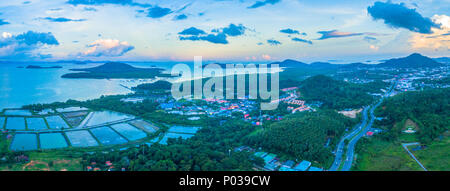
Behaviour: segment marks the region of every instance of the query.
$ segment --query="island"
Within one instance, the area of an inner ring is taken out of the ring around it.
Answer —
[[[97,79],[138,79],[136,78],[145,79],[159,77],[171,77],[171,74],[163,74],[163,69],[159,68],[137,68],[130,65],[124,63],[114,62],[109,62],[102,65],[95,67],[90,68],[72,69],[69,70],[73,71],[79,71],[76,73],[72,73],[64,74],[61,78],[76,78]]]
[[[43,66],[33,65],[29,65],[25,68],[28,69],[58,69],[63,67],[61,66]]]

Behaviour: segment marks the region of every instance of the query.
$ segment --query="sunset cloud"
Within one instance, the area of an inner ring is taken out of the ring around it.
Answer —
[[[432,18],[433,22],[438,23],[441,25],[441,29],[432,28],[432,34],[417,34],[419,33],[414,34],[410,40],[413,49],[428,49],[437,50],[441,49],[446,50],[450,50],[450,17],[446,15],[434,15]]]
[[[80,54],[83,56],[94,57],[106,56],[107,57],[114,57],[121,56],[130,51],[134,49],[134,46],[131,46],[128,42],[124,41],[121,42],[121,41],[113,39],[99,39],[88,45],[89,49]]]

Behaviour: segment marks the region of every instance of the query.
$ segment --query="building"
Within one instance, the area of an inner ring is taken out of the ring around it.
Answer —
[[[301,162],[295,167],[294,168],[295,171],[305,171],[311,166],[311,162],[304,160]]]
[[[268,154],[264,157],[263,158],[263,159],[266,164],[269,163],[276,158],[276,155],[274,154],[268,153],[270,154]]]
[[[311,166],[308,171],[323,171],[323,169],[322,168],[318,168],[318,167]]]

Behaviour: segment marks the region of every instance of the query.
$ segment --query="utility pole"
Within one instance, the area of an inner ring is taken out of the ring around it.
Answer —
[[[263,124],[262,111],[260,108],[260,123],[261,127]]]

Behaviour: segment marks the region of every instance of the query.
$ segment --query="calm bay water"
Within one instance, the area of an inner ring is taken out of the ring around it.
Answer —
[[[138,79],[134,80],[120,79],[106,80],[108,79],[72,79],[60,78],[64,74],[74,72],[69,70],[75,68],[88,68],[102,65],[102,63],[95,63],[82,65],[72,64],[18,64],[0,64],[0,110],[6,108],[19,108],[24,105],[40,103],[50,103],[60,101],[65,101],[72,99],[81,101],[98,98],[103,95],[107,95],[128,94],[132,91],[122,86],[133,87],[143,83],[150,83],[159,79]],[[155,66],[166,69],[166,72],[170,72],[171,67],[180,63],[171,62],[150,62],[148,63],[128,63],[131,65],[142,68]],[[58,65],[64,67],[59,69],[26,69],[26,65],[51,66]],[[193,63],[183,63],[189,65],[193,71]],[[172,79],[168,81],[176,81],[176,79]]]
[[[18,108],[24,105],[38,103],[50,103],[58,101],[67,101],[68,99],[85,100],[98,98],[102,95],[107,95],[126,94],[131,92],[130,90],[121,86],[120,84],[130,87],[142,83],[154,81],[152,80],[117,80],[95,79],[69,79],[61,78],[62,75],[70,72],[69,69],[75,68],[94,67],[102,64],[94,64],[81,65],[69,64],[34,64],[32,65],[48,66],[59,65],[64,68],[58,69],[35,69],[17,68],[20,66],[25,67],[29,64],[0,64],[0,110],[4,108]]]

